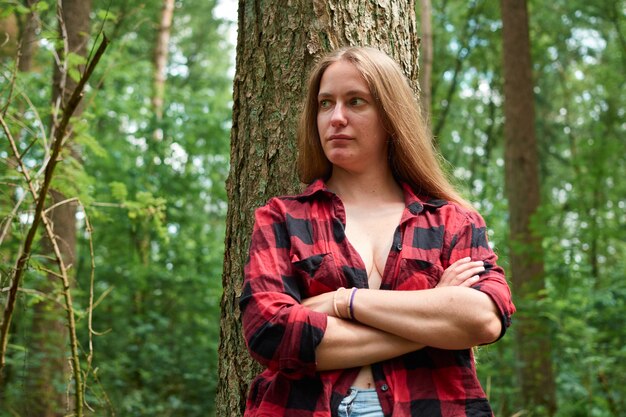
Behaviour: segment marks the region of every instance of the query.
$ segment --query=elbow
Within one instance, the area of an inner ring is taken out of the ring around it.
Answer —
[[[477,324],[477,345],[485,345],[493,343],[499,339],[502,335],[502,323],[496,314],[486,314]]]
[[[275,324],[268,322],[266,322],[258,328],[250,335],[246,339],[246,343],[251,356],[264,367],[271,367],[272,362],[275,360],[276,352],[283,338],[285,331],[285,327],[279,324]]]

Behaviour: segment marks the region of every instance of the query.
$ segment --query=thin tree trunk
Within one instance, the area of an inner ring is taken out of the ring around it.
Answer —
[[[425,116],[425,120],[430,120],[431,107],[432,103],[432,80],[433,48],[432,13],[432,6],[430,0],[420,0],[420,7],[419,11],[420,21],[420,31],[421,35],[420,42],[420,62],[419,71],[420,93],[420,102]]]
[[[39,27],[39,18],[35,13],[29,12],[26,16],[24,24],[21,28],[19,50],[19,57],[18,70],[21,72],[30,72],[34,55],[37,48],[37,37],[36,32]],[[29,8],[33,7],[40,0],[27,0],[26,3]]]
[[[308,72],[316,58],[323,53],[340,46],[366,44],[383,48],[400,63],[417,92],[417,43],[414,5],[412,1],[399,0],[377,1],[371,0],[347,1],[297,0],[289,2],[278,1],[240,0],[239,5],[239,20],[231,146],[231,170],[227,185],[229,206],[226,232],[221,327],[219,379],[216,403],[218,416],[239,416],[243,414],[249,381],[260,369],[249,357],[242,337],[238,303],[253,220],[253,210],[273,195],[296,192],[300,187],[295,172],[296,147],[295,140],[296,126]]]
[[[527,6],[525,0],[501,0],[503,28],[504,109],[505,113],[505,181],[510,213],[510,267],[514,293],[520,302],[516,326],[517,349],[523,406],[532,413],[537,412],[553,415],[556,409],[555,386],[551,357],[551,340],[546,321],[534,306],[544,287],[544,266],[541,237],[532,227],[532,221],[540,205],[540,191],[537,142],[536,138],[531,58]]]
[[[66,415],[68,398],[64,390],[57,389],[67,383],[70,370],[68,360],[68,337],[66,313],[61,305],[48,302],[43,302],[36,305],[34,311],[34,325],[33,334],[37,336],[30,350],[42,359],[34,363],[37,367],[33,371],[33,388],[28,392],[33,401],[33,415],[40,417],[60,417]],[[61,191],[50,189],[50,206],[57,205],[48,214],[51,221],[64,264],[69,267],[75,263],[76,251],[76,202],[59,204],[68,199]],[[91,0],[63,0],[60,27],[61,36],[67,36],[67,52],[78,54],[86,58],[90,29]],[[52,102],[54,107],[58,103],[61,109],[65,108],[72,92],[76,86],[76,81],[64,75],[64,71],[55,64],[53,78]],[[39,289],[48,294],[60,293],[62,284],[57,276],[49,274],[47,282]],[[44,239],[44,251],[54,256],[52,244],[48,239]],[[73,117],[80,117],[84,105],[79,105]],[[70,148],[73,158],[80,159],[77,148]],[[53,118],[51,129],[54,132],[56,122]],[[63,61],[65,51],[61,51],[60,56]]]
[[[163,139],[163,132],[160,126],[160,123],[163,117],[164,98],[166,75],[166,69],[168,58],[168,49],[174,10],[174,0],[163,0],[159,27],[154,54],[154,68],[152,105],[156,122],[156,126],[153,137],[158,140]]]

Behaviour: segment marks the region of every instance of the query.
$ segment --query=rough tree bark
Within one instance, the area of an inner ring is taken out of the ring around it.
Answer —
[[[231,170],[227,185],[229,206],[226,232],[221,327],[219,380],[216,404],[218,416],[240,416],[243,412],[249,381],[260,370],[249,357],[241,334],[240,313],[237,305],[253,220],[253,210],[264,203],[270,196],[295,192],[300,188],[295,171],[296,145],[295,134],[298,115],[309,70],[316,58],[326,51],[345,45],[372,45],[385,50],[397,60],[413,83],[414,90],[418,90],[417,44],[414,1],[400,0],[377,1],[373,0],[295,0],[290,2],[250,0],[240,0],[239,5],[238,39],[234,90],[233,125],[231,133]]]
[[[43,302],[36,305],[34,310],[32,355],[36,355],[41,358],[36,364],[37,368],[33,370],[31,382],[32,386],[28,391],[32,402],[32,416],[45,417],[60,417],[66,414],[67,394],[56,387],[67,383],[70,370],[68,360],[68,335],[65,310],[57,303]],[[51,189],[49,195],[49,206],[58,205],[47,214],[53,225],[53,229],[62,255],[64,264],[70,266],[75,263],[77,234],[76,229],[76,216],[77,206],[75,202],[63,203],[68,198],[59,190]],[[86,58],[90,29],[91,0],[62,0],[62,23],[59,24],[62,37],[67,37],[67,52],[77,54]],[[76,86],[76,81],[64,75],[64,71],[55,64],[53,77],[52,102],[54,107],[60,100],[60,109],[64,108]],[[40,289],[47,294],[52,294],[60,291],[62,285],[57,276],[49,275],[46,283]],[[54,256],[51,243],[44,238],[44,251]],[[79,117],[84,106],[79,105],[73,117]],[[71,149],[74,158],[79,159],[78,149]],[[61,60],[66,52],[60,51]]]
[[[556,410],[555,387],[551,357],[551,341],[546,322],[529,301],[538,299],[544,286],[544,265],[541,238],[532,228],[532,221],[540,205],[540,189],[533,89],[528,17],[526,0],[501,0],[503,28],[503,49],[505,132],[505,182],[510,214],[510,267],[514,293],[517,299],[519,310],[516,321],[517,349],[523,406],[531,412],[552,415]]]

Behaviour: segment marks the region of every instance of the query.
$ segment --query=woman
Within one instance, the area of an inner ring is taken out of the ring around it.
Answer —
[[[340,49],[323,58],[312,71],[299,131],[299,175],[308,188],[300,195],[274,198],[257,210],[240,306],[246,341],[252,356],[267,368],[251,384],[245,416],[492,416],[492,412],[476,376],[471,347],[494,342],[504,334],[514,310],[506,280],[487,241],[484,220],[455,191],[443,174],[409,84],[398,65],[380,50],[365,47]]]

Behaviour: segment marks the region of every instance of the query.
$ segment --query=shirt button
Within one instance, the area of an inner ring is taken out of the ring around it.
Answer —
[[[396,246],[397,251],[401,251],[402,249],[402,244],[400,243],[399,242]]]
[[[380,389],[382,390],[380,391],[386,392],[389,388],[387,384],[382,384],[384,385],[381,385]]]

